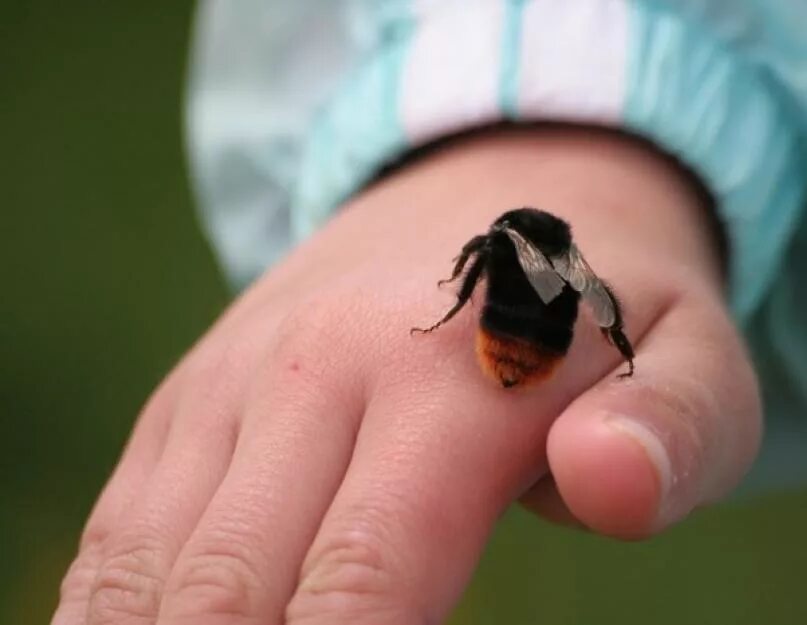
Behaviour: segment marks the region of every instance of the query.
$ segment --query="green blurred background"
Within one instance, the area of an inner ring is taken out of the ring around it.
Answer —
[[[0,512],[0,625],[34,625],[47,622],[57,599],[58,583],[73,554],[83,520],[122,447],[135,414],[150,390],[226,304],[227,292],[195,220],[182,151],[182,95],[193,3],[187,0],[155,3],[29,1],[5,4],[0,33],[2,56],[0,114],[5,157],[0,168],[3,204],[0,221],[0,458],[2,497]],[[725,624],[742,625],[807,623],[807,491],[708,511],[652,542],[627,545],[546,526],[516,510],[503,521],[453,622],[460,624]]]

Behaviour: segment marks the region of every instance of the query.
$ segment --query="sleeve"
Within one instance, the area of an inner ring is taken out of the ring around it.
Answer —
[[[202,223],[234,288],[244,287],[267,266],[281,257],[291,247],[291,191],[299,174],[300,162],[315,111],[339,90],[339,82],[371,40],[371,29],[365,24],[356,24],[345,10],[344,2],[313,0],[202,0],[198,4],[186,103],[187,137],[193,187],[196,193]]]
[[[807,178],[807,38],[803,37],[807,8],[796,0],[577,0],[389,0],[383,3],[366,0],[244,0],[207,0],[200,8],[190,99],[190,134],[196,184],[209,233],[234,281],[244,285],[293,244],[319,227],[337,207],[391,163],[413,149],[447,135],[502,121],[555,120],[617,127],[644,137],[691,168],[713,193],[730,243],[730,292],[732,307],[762,362],[765,390],[787,387],[788,404],[772,408],[791,415],[807,406],[807,349],[796,354],[797,345],[807,345],[807,328],[793,295],[795,264],[807,262],[807,242],[799,244]],[[778,475],[807,475],[807,420],[801,415],[786,437],[799,454],[773,454],[780,466]],[[283,25],[263,32],[260,24],[277,24]]]

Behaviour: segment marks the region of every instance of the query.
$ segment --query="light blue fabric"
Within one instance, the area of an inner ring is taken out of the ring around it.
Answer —
[[[629,80],[624,115],[626,126],[652,139],[696,170],[718,199],[731,244],[731,298],[738,317],[748,319],[773,281],[803,208],[807,163],[799,152],[799,118],[769,90],[763,78],[743,56],[735,54],[701,24],[672,11],[636,2],[632,3],[629,62]]]
[[[807,269],[807,230],[804,193],[807,169],[807,4],[798,0],[626,0],[629,6],[628,61],[623,126],[644,135],[689,165],[714,192],[731,241],[731,293],[733,308],[750,341],[762,376],[770,425],[761,459],[749,481],[750,487],[780,485],[807,480],[807,298],[803,286]],[[200,7],[189,100],[189,138],[195,181],[207,229],[235,285],[244,285],[327,219],[330,213],[388,163],[410,149],[399,118],[399,87],[413,35],[432,10],[462,10],[462,2],[393,0],[205,0]],[[502,120],[516,115],[522,13],[529,0],[491,0],[505,3],[499,102]]]
[[[759,70],[761,76],[782,101],[793,107],[803,124],[807,116],[807,28],[807,3],[797,0],[644,0],[645,5],[663,8],[677,13],[708,28],[717,37],[732,47],[733,51]]]
[[[503,117],[514,120],[517,116],[520,63],[520,45],[522,33],[523,12],[528,0],[506,0],[505,8],[504,29],[502,40],[502,62],[500,88],[500,107]]]
[[[332,210],[371,178],[385,164],[407,149],[408,145],[398,117],[398,91],[403,62],[411,40],[411,20],[398,14],[397,27],[388,26],[375,54],[370,56],[368,62],[360,65],[348,76],[337,95],[311,122],[306,153],[299,170],[294,203],[296,209],[293,216],[293,233],[299,239],[306,237],[326,220]]]
[[[752,348],[762,384],[767,423],[764,444],[757,463],[742,488],[745,492],[807,484],[807,300],[803,285],[807,271],[807,232],[804,221],[807,174],[805,131],[807,124],[807,5],[775,1],[766,7],[755,2],[683,0],[674,4],[660,0],[633,3],[631,73],[625,116],[626,125],[650,136],[694,167],[721,202],[721,214],[731,240],[731,293],[733,306]]]
[[[319,0],[208,0],[199,3],[188,93],[188,139],[193,178],[203,223],[231,281],[237,288],[243,287],[289,250],[293,242],[292,225],[291,197],[298,180],[303,151],[316,112],[344,80],[343,76],[377,48],[389,11],[380,11],[380,6],[392,8],[395,3],[372,3],[368,1],[326,2]]]

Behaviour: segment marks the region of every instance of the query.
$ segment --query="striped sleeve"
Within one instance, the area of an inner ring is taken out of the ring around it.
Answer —
[[[397,28],[366,62],[349,75],[312,124],[294,194],[294,233],[302,238],[323,222],[334,208],[367,182],[380,168],[407,151],[439,137],[502,120],[557,120],[620,127],[644,136],[691,167],[715,194],[731,245],[731,293],[733,308],[741,319],[750,316],[771,283],[800,216],[804,198],[805,162],[799,123],[749,63],[696,22],[647,2],[624,0],[569,2],[565,0],[447,0],[412,2],[410,14],[398,16]]]

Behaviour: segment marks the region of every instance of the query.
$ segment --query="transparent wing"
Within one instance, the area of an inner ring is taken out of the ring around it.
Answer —
[[[616,321],[615,304],[604,284],[596,275],[575,245],[571,244],[568,253],[563,255],[552,258],[552,265],[559,275],[581,294],[582,299],[591,309],[598,325],[604,328],[611,328]]]
[[[544,254],[518,232],[508,227],[501,228],[512,241],[515,247],[518,260],[528,280],[544,303],[548,304],[556,298],[562,291],[565,285],[564,281]]]

